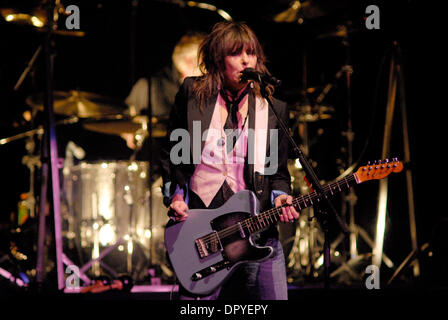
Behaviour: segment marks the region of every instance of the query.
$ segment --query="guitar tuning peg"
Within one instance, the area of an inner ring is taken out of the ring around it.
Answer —
[[[385,160],[385,163],[389,163],[389,159],[387,157]]]
[[[378,164],[381,164],[382,162],[382,160],[380,160],[379,159]]]
[[[368,167],[371,163],[369,160],[367,163],[367,165]]]

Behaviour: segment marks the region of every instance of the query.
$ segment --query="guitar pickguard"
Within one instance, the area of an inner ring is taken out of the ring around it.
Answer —
[[[222,247],[221,251],[224,258],[232,263],[232,264],[239,261],[250,261],[263,259],[271,253],[270,248],[262,248],[253,246],[252,240],[249,236],[249,234],[241,233],[241,229],[237,227],[239,222],[249,217],[249,214],[244,212],[234,212],[232,213],[224,214],[210,221],[210,223],[213,230],[217,231],[218,234],[223,234],[226,236],[220,236],[219,240]],[[231,229],[231,231],[227,231],[227,229]]]

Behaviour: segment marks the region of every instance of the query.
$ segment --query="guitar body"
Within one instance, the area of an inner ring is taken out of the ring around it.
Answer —
[[[190,292],[197,295],[206,295],[211,293],[221,285],[235,270],[240,264],[251,261],[261,261],[273,255],[273,247],[261,247],[254,244],[252,237],[239,232],[233,233],[219,239],[218,250],[205,256],[201,256],[196,240],[203,238],[208,239],[208,235],[213,235],[218,231],[222,231],[228,227],[237,225],[239,221],[258,214],[259,210],[259,201],[251,191],[245,190],[234,194],[222,207],[215,209],[204,209],[188,210],[188,217],[185,221],[169,223],[165,231],[165,246],[172,266],[181,285]],[[194,275],[203,270],[198,280]]]

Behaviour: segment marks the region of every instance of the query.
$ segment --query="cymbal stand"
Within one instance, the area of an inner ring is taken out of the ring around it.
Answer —
[[[148,135],[147,137],[148,141],[149,155],[148,178],[148,186],[150,190],[149,199],[149,228],[151,236],[150,235],[149,244],[150,249],[149,256],[150,256],[149,263],[149,267],[148,271],[155,273],[154,264],[154,253],[155,251],[153,247],[154,243],[153,238],[154,234],[153,231],[153,200],[154,200],[152,184],[153,184],[153,170],[154,160],[153,162],[154,157],[152,152],[153,146],[153,124],[152,120],[153,116],[152,105],[151,85],[149,83],[148,90],[148,105],[147,110],[148,122],[147,129]]]
[[[29,169],[30,179],[29,186],[29,190],[27,193],[28,197],[26,201],[27,206],[30,210],[30,217],[33,218],[35,217],[35,206],[36,202],[34,186],[35,182],[35,168],[41,168],[41,161],[38,156],[34,155],[35,147],[34,135],[38,135],[40,140],[44,132],[43,127],[38,127],[38,128],[30,130],[26,132],[18,134],[14,136],[0,139],[0,146],[19,139],[26,138],[25,147],[27,154],[22,157],[22,163]]]
[[[26,200],[27,206],[30,210],[30,217],[33,218],[35,217],[35,206],[36,202],[35,193],[35,168],[41,168],[41,161],[37,155],[33,155],[35,148],[35,142],[33,137],[28,137],[26,141],[26,145],[25,147],[28,153],[22,159],[22,163],[28,167],[29,171],[29,191],[27,192],[28,196]]]
[[[344,134],[347,140],[347,162],[346,167],[350,167],[353,163],[353,149],[354,133],[352,129],[352,115],[351,92],[351,76],[353,72],[350,55],[350,48],[348,39],[343,39],[343,44],[346,49],[346,63],[342,69],[345,73],[346,89],[347,113],[347,128]],[[350,247],[350,258],[352,259],[358,256],[356,233],[355,232],[355,206],[357,201],[357,197],[354,188],[350,188],[347,195],[345,196],[345,200],[348,204],[349,212],[349,227],[350,233],[349,237]]]
[[[364,237],[367,233],[361,227],[356,225],[355,220],[355,206],[357,202],[357,197],[354,188],[350,188],[343,197],[342,210],[346,218],[348,209],[349,245],[349,254],[350,258],[347,263],[342,263],[342,265],[333,272],[330,276],[333,277],[337,275],[343,270],[347,271],[351,278],[358,280],[361,278],[351,268],[362,261],[362,256],[358,256],[357,239],[358,234]],[[346,126],[346,130],[341,133],[345,136],[347,145],[347,158],[346,167],[351,167],[353,164],[353,142],[355,138],[355,134],[352,128],[352,114],[351,91],[351,80],[353,69],[351,62],[350,45],[347,36],[342,38],[342,44],[345,48],[346,53],[345,56],[345,63],[337,73],[336,73],[334,81],[335,81],[344,76],[345,80],[347,121]],[[320,103],[333,85],[327,85],[317,99],[318,103]],[[333,247],[340,243],[344,238],[339,237],[333,242]],[[373,243],[369,238],[364,239],[369,243]]]
[[[324,241],[318,232],[319,227],[314,218],[314,207],[309,207],[302,212],[298,220],[294,236],[292,237],[293,243],[288,258],[288,268],[292,268],[293,274],[300,273],[307,276],[316,277],[315,270],[317,267],[317,259],[322,246],[318,246],[324,242]],[[301,146],[305,156],[309,156],[309,146],[308,125],[306,121],[298,121],[298,132],[302,142]],[[310,192],[310,188],[305,182],[305,173],[301,172],[299,179],[299,188],[301,193],[306,194]],[[309,100],[304,92],[304,100],[306,105],[309,105]]]
[[[349,220],[349,253],[350,259],[333,272],[330,276],[333,277],[339,274],[344,270],[347,271],[351,278],[359,281],[362,277],[355,272],[353,268],[367,258],[372,255],[364,254],[359,255],[358,248],[358,235],[372,248],[375,248],[375,243],[364,229],[355,223],[355,206],[357,202],[357,197],[354,188],[350,188],[343,199],[342,210],[346,212],[348,206]],[[346,35],[342,41],[343,44],[346,49],[346,62],[345,64],[336,75],[336,79],[340,78],[345,73],[345,81],[347,108],[347,126],[346,130],[343,134],[347,140],[347,167],[353,168],[357,165],[353,163],[353,143],[355,134],[352,129],[352,115],[351,92],[351,76],[353,72],[350,55],[350,46]],[[386,254],[382,253],[381,258],[388,267],[393,267],[393,263],[389,257]]]
[[[137,226],[136,219],[135,215],[134,196],[137,195],[134,188],[136,184],[134,178],[133,171],[128,168],[128,174],[129,188],[126,189],[123,197],[125,201],[129,207],[129,237],[125,239],[127,242],[127,268],[128,274],[132,274],[133,263],[132,259],[134,250],[134,246],[138,244],[142,246],[144,245],[138,242],[135,233]],[[148,126],[148,122],[142,122],[140,128],[136,131],[134,135],[134,139],[136,147],[131,157],[130,161],[135,161],[138,153],[143,148],[144,140],[147,134]]]
[[[327,234],[328,230],[327,211],[321,208],[312,206],[307,208],[306,217],[299,219],[294,238],[294,242],[290,253],[288,257],[289,260],[288,267],[294,267],[296,271],[301,268],[305,267],[304,273],[308,276],[317,277],[316,270],[323,265],[324,269],[324,285],[328,289],[330,276],[329,271],[331,255],[334,250],[334,245],[329,243]],[[320,188],[318,180],[310,165],[306,159],[309,157],[309,147],[308,124],[306,120],[298,123],[298,131],[302,141],[301,150],[292,140],[291,142],[299,162],[303,169],[303,174],[302,181],[308,175],[311,182],[318,189]],[[311,103],[306,92],[307,84],[307,51],[305,48],[302,61],[303,66],[302,77],[302,85],[303,89],[302,94],[306,109],[311,109]],[[348,232],[346,225],[340,219],[332,204],[328,200],[328,208],[338,222],[344,234]],[[311,188],[304,183],[300,188],[303,193],[308,193]],[[316,221],[317,216],[320,220],[321,227]],[[323,231],[323,237],[318,231]]]
[[[292,269],[296,274],[301,272],[304,274],[309,275],[309,270],[303,270],[303,266],[312,265],[309,255],[311,250],[310,244],[311,244],[310,234],[308,226],[313,220],[308,217],[312,216],[312,207],[306,209],[307,211],[307,217],[303,218],[304,214],[302,211],[296,226],[294,236],[287,240],[287,242],[294,240],[288,258],[288,263],[287,267]],[[303,152],[306,156],[309,156],[309,149],[308,126],[306,121],[301,121],[299,120],[293,130],[297,129],[297,131],[302,141],[301,145]],[[310,107],[310,103],[306,92],[307,84],[307,50],[306,47],[303,51],[302,60],[302,91],[301,93],[306,107]],[[304,180],[305,174],[301,172],[299,179],[299,193],[306,193],[310,191]],[[300,167],[297,163],[297,159],[295,166]],[[305,253],[303,257],[301,253]]]
[[[324,288],[328,289],[330,284],[329,273],[331,262],[329,235],[329,215],[331,214],[338,224],[342,231],[346,234],[348,233],[348,229],[344,222],[342,221],[333,204],[323,191],[320,181],[306,156],[296,143],[289,133],[289,129],[284,122],[279,116],[273,105],[272,100],[266,88],[267,84],[263,82],[260,87],[262,95],[266,100],[271,110],[277,119],[280,126],[280,130],[282,130],[291,145],[305,172],[308,180],[316,191],[321,201],[322,199],[322,204],[314,204],[316,215],[321,225],[325,235],[324,242],[323,257],[324,263]]]
[[[61,197],[59,175],[58,151],[55,125],[53,96],[54,90],[53,86],[54,58],[54,52],[53,35],[57,30],[58,10],[62,7],[60,0],[46,1],[45,7],[47,15],[47,22],[44,33],[42,46],[44,54],[45,93],[44,98],[44,137],[42,143],[42,148],[41,156],[42,160],[41,177],[41,187],[40,194],[37,248],[36,277],[36,282],[39,288],[42,287],[45,276],[45,269],[44,265],[46,262],[45,252],[46,218],[47,214],[53,217],[54,223],[54,237],[57,286],[58,290],[62,290],[66,287],[63,265],[74,266],[63,252],[61,213]],[[71,118],[65,123],[73,123],[77,121],[77,118]],[[87,279],[82,273],[74,275],[82,278]],[[35,58],[40,51],[38,50],[32,60],[34,62]],[[48,186],[51,186],[51,192],[48,192]],[[19,85],[22,80],[19,79]]]

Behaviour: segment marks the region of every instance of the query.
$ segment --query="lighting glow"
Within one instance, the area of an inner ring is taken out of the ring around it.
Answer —
[[[32,16],[31,19],[32,24],[36,27],[39,27],[40,28],[44,26],[44,24],[38,17],[34,16]]]
[[[380,180],[379,192],[379,196],[377,216],[378,218],[377,222],[376,231],[375,245],[373,251],[372,264],[380,268],[383,254],[383,246],[385,227],[387,204],[388,188],[387,179]]]
[[[100,243],[104,246],[108,245],[114,242],[115,240],[115,233],[113,227],[109,224],[104,224],[106,225],[102,226],[99,232],[99,237]]]
[[[132,253],[133,251],[133,243],[131,239],[129,242],[128,240],[127,249],[128,253]]]

